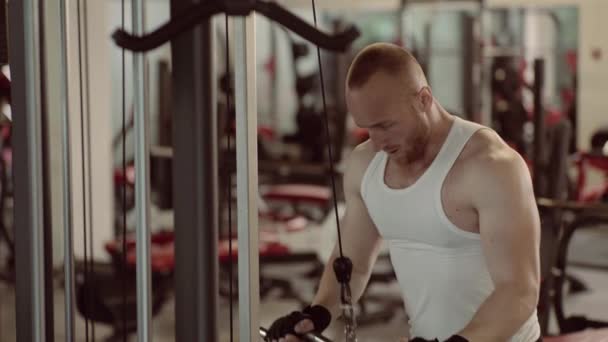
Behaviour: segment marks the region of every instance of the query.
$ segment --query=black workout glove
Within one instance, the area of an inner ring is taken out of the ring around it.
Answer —
[[[457,335],[454,335],[444,341],[447,342],[469,342],[467,339],[461,336]],[[438,339],[428,340],[423,338],[417,337],[410,341],[411,342],[439,342],[439,340]]]
[[[320,333],[328,327],[331,321],[331,314],[325,307],[318,305],[313,306],[309,306],[300,312],[301,311],[295,311],[286,316],[277,319],[270,327],[266,336],[265,341],[270,341],[277,340],[289,334],[296,336],[300,336],[295,331],[295,326],[304,319],[310,319],[313,323],[315,333]]]

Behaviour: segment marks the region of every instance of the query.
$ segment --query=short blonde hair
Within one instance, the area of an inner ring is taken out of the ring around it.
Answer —
[[[421,68],[415,58],[406,50],[396,45],[387,43],[374,43],[361,50],[356,56],[350,66],[346,79],[346,84],[349,89],[354,89],[362,87],[375,74],[379,72],[384,72],[390,75],[401,75],[406,77],[421,78],[424,83],[427,83]],[[412,73],[412,66],[417,69]]]

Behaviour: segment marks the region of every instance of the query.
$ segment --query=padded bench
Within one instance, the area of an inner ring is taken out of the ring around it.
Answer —
[[[559,336],[545,337],[543,338],[543,342],[608,342],[608,327],[603,329],[591,329],[583,331]]]

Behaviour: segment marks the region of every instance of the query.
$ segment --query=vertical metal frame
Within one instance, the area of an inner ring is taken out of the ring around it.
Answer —
[[[463,114],[465,118],[474,120],[479,109],[477,105],[478,98],[476,88],[479,84],[479,53],[478,48],[480,45],[476,32],[477,18],[471,16],[467,13],[461,14],[462,40],[463,51],[462,58],[462,90],[461,90],[463,109]]]
[[[51,181],[52,172],[50,166],[51,161],[49,151],[49,106],[48,91],[45,85],[49,84],[49,77],[48,54],[46,46],[46,38],[44,32],[48,30],[48,19],[46,16],[46,9],[42,0],[38,0],[39,36],[39,58],[40,64],[39,68],[40,94],[40,119],[41,145],[40,145],[42,177],[42,205],[43,219],[41,227],[43,231],[42,235],[43,243],[43,252],[42,256],[43,260],[44,283],[45,339],[48,342],[54,342],[54,330],[53,269],[53,233],[51,195]]]
[[[9,55],[12,78],[12,95],[14,164],[15,220],[16,270],[16,306],[17,342],[45,341],[45,317],[43,219],[43,178],[42,133],[40,33],[40,14],[37,0],[10,1],[8,11],[10,30],[10,48]]]
[[[478,78],[480,87],[479,91],[480,95],[478,106],[480,110],[479,116],[477,122],[483,125],[492,126],[492,101],[487,99],[491,99],[491,84],[492,80],[491,65],[487,61],[488,56],[487,53],[489,39],[487,35],[491,26],[491,12],[488,7],[487,0],[480,0],[479,17],[477,27],[479,38],[480,36],[483,43],[481,55],[481,64],[479,70]]]
[[[67,27],[67,11],[66,0],[59,0],[59,10],[61,30],[60,35],[60,43],[61,83],[61,114],[62,128],[61,132],[62,136],[62,170],[63,190],[64,242],[64,255],[65,311],[65,331],[66,341],[75,341],[74,328],[74,309],[75,305],[74,276],[73,227],[71,169],[71,152],[68,89],[68,70],[67,63],[68,55],[67,36],[68,32]]]
[[[152,341],[150,324],[151,320],[151,269],[150,262],[149,193],[149,160],[148,131],[147,120],[148,116],[146,58],[146,53],[138,53],[133,55],[134,88],[133,93],[134,110],[135,154],[135,195],[136,227],[136,253],[137,257],[136,270],[137,300],[137,337],[139,342],[148,342]],[[132,0],[132,25],[134,34],[143,35],[145,31],[145,9],[144,0]]]
[[[534,125],[533,168],[534,171],[533,178],[534,191],[537,196],[547,196],[546,181],[546,163],[544,162],[546,149],[545,148],[545,115],[543,105],[543,91],[545,80],[545,65],[544,60],[540,58],[536,58],[533,65],[534,71],[534,81],[533,85],[534,103],[534,112],[533,121]]]
[[[176,266],[175,270],[176,322],[176,342],[205,341],[218,341],[217,323],[218,271],[218,173],[217,110],[216,96],[217,82],[214,60],[214,47],[212,19],[197,25],[194,29],[179,36],[171,42],[173,88],[172,92],[173,110],[173,144],[174,148],[173,173]],[[194,2],[193,0],[171,0],[171,12],[176,13]]]
[[[258,236],[258,213],[257,206],[258,184],[257,145],[257,112],[256,89],[255,21],[255,13],[245,17],[234,18],[235,28],[235,85],[237,171],[238,247],[239,335],[241,341],[253,341],[259,338],[259,259]]]

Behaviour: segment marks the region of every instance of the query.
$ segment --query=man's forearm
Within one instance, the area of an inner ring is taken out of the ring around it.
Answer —
[[[340,313],[340,285],[335,276],[333,265],[334,257],[333,255],[325,267],[325,268],[319,284],[319,288],[313,300],[312,305],[321,305],[327,308],[335,319]],[[362,295],[368,283],[371,271],[365,271],[357,269],[356,265],[354,265],[350,283],[353,304],[357,302]]]
[[[471,321],[459,334],[472,342],[482,341],[487,342],[495,341],[500,342],[508,341],[521,327],[529,318],[533,313],[537,304],[537,294],[533,291],[518,291],[511,288],[497,288],[482,304]]]

